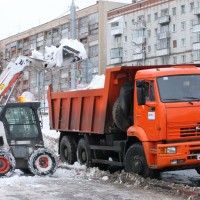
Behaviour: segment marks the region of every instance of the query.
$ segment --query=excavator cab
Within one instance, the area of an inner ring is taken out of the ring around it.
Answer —
[[[57,157],[51,150],[44,148],[44,144],[40,125],[40,121],[38,115],[38,110],[40,106],[40,102],[25,102],[21,103],[9,103],[4,106],[0,107],[0,145],[0,176],[10,176],[14,172],[15,168],[27,172],[37,175],[44,175],[53,174],[57,167]]]

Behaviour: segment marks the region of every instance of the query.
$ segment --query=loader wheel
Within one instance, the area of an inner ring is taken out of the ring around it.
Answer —
[[[48,149],[37,149],[39,150],[35,150],[30,156],[28,162],[28,168],[32,174],[39,175],[39,176],[50,175],[54,174],[57,168],[57,157],[54,153],[54,152]]]
[[[87,167],[91,167],[91,161],[89,159],[89,148],[88,150],[86,142],[83,138],[79,140],[77,148],[77,154],[78,162],[82,165],[86,165]]]
[[[63,137],[62,138],[60,144],[60,157],[62,162],[65,162],[69,164],[74,164],[75,161],[77,161],[76,148],[77,145],[76,144],[75,139],[70,136],[65,136]]]
[[[144,151],[144,150],[141,144],[133,144],[128,150],[125,157],[125,171],[127,172],[131,172],[136,173],[140,175],[145,178],[149,177],[153,178],[154,177],[154,173],[153,171],[149,169],[146,159],[146,157]]]
[[[10,177],[14,172],[16,166],[16,162],[15,159],[11,153],[4,151],[0,151],[0,177]]]

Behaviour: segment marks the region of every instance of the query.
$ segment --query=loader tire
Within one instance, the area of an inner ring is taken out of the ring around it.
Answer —
[[[0,177],[9,177],[14,173],[16,165],[16,163],[15,159],[11,153],[6,151],[0,151]]]
[[[48,149],[47,149],[44,148],[33,151],[33,152],[30,156],[28,160],[28,168],[32,174],[41,176],[50,175],[54,174],[57,168],[58,161],[57,157],[54,152]]]
[[[76,160],[77,162],[76,147],[77,146],[75,141],[73,137],[69,136],[65,136],[63,137],[62,138],[60,144],[60,158],[62,162],[65,162],[72,165]]]

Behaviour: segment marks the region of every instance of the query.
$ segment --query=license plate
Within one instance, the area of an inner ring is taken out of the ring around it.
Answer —
[[[200,160],[200,155],[197,155],[197,160]]]

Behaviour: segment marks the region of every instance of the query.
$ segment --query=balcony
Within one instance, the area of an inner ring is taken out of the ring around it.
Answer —
[[[157,33],[158,40],[159,39],[163,39],[171,37],[170,36],[170,32],[168,31],[164,32]]]
[[[193,14],[196,15],[200,15],[200,7],[196,7],[195,9],[194,7]]]
[[[159,56],[163,56],[170,55],[170,49],[169,48],[166,48],[162,49],[157,49],[156,55]]]
[[[123,34],[123,26],[114,26],[116,27],[111,27],[111,34],[112,36],[115,35]]]
[[[144,60],[146,56],[146,54],[144,52],[142,53],[132,55],[132,60],[135,60],[133,61],[138,60]]]
[[[123,46],[123,42],[113,42],[112,44],[112,48],[122,48]]]
[[[146,28],[146,23],[143,19],[143,21],[139,21],[133,24],[133,29],[137,29]]]
[[[110,62],[110,64],[117,64],[122,63],[122,57],[117,57],[119,58],[112,58]]]
[[[137,37],[139,38],[134,38],[133,37],[132,42],[137,45],[141,44],[145,44],[146,40],[146,38],[144,37]]]
[[[193,26],[193,32],[200,32],[200,24],[197,24]]]
[[[162,16],[158,18],[158,22],[159,24],[168,23],[170,22],[170,16],[168,15],[164,15],[166,16]]]
[[[193,50],[200,50],[200,43],[196,43],[194,44],[193,45]]]
[[[198,33],[193,33],[192,38],[192,43],[200,43],[200,34]]]
[[[108,22],[110,24],[111,30],[111,35],[116,35],[123,34],[124,27],[123,26],[123,17],[121,16],[119,17],[117,17],[112,20]]]
[[[193,59],[193,62],[196,63],[200,63],[200,50],[194,50],[192,53],[193,57],[192,55]]]
[[[90,35],[89,39],[89,43],[90,42],[98,40],[98,35]]]

